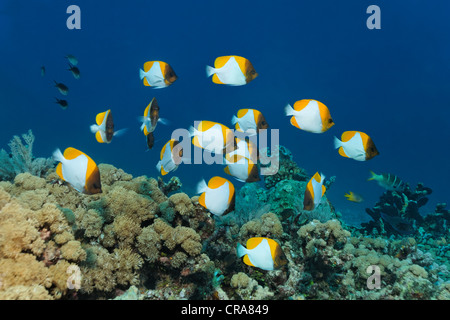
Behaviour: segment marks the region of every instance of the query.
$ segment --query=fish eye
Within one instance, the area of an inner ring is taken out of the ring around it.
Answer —
[[[328,121],[329,123],[333,123],[333,119],[330,118]]]

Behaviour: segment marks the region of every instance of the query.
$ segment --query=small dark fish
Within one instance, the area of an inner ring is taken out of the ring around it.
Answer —
[[[414,229],[411,223],[408,222],[408,221],[397,216],[391,216],[383,213],[379,213],[384,221],[388,223],[391,227],[399,233],[404,235],[414,233]]]
[[[64,57],[67,58],[70,63],[70,64],[74,65],[74,66],[78,64],[78,61],[76,57],[70,54]]]
[[[72,65],[69,64],[69,69],[66,69],[70,71],[71,71],[75,79],[79,79],[80,77],[80,70],[76,67]]]
[[[66,109],[68,106],[68,102],[66,100],[62,100],[55,97],[56,101],[56,103],[60,105],[63,109]]]
[[[55,87],[58,88],[59,92],[64,95],[67,95],[68,94],[69,88],[65,85],[63,83],[59,83],[55,81],[54,80],[55,84]]]
[[[41,66],[41,76],[44,77],[46,72],[45,66]]]

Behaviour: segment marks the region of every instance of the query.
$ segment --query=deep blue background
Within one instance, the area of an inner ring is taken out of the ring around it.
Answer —
[[[311,174],[320,171],[328,177],[336,175],[338,179],[326,194],[334,206],[347,217],[367,219],[364,208],[373,206],[384,190],[375,183],[366,181],[371,170],[396,174],[414,186],[420,181],[434,190],[428,207],[431,211],[437,202],[448,202],[450,126],[450,21],[450,1],[267,1],[163,1],[46,1],[0,0],[0,147],[6,148],[11,136],[25,133],[30,127],[36,137],[35,156],[49,157],[55,148],[76,147],[87,153],[98,163],[107,162],[135,175],[157,176],[156,166],[161,148],[176,128],[187,128],[196,120],[212,120],[231,126],[231,117],[240,108],[256,108],[263,112],[271,127],[280,129],[280,142],[292,151],[297,162]],[[328,106],[336,123],[328,132],[321,134],[306,133],[291,126],[283,111],[285,105],[305,98],[317,99]],[[205,75],[205,64],[213,65],[216,56],[238,54],[249,59],[260,76],[245,87],[216,86]],[[361,130],[371,136],[380,152],[379,156],[366,163],[340,157],[333,147],[333,136],[347,130]],[[171,87],[157,90],[142,86],[138,70],[148,60],[164,60],[172,66],[179,78]],[[159,125],[155,133],[157,142],[151,151],[146,152],[146,144],[137,119],[153,97],[157,97],[163,117],[172,121],[170,126]],[[98,144],[89,130],[96,114],[111,108],[117,129],[129,128],[128,132],[108,145]],[[219,166],[193,165],[180,167],[174,174],[181,178],[185,191],[191,192],[200,178],[208,179],[214,175],[225,175]],[[366,28],[367,8],[371,3],[381,7],[381,30],[370,30]],[[81,30],[68,30],[66,9],[71,3],[81,7]],[[69,85],[69,108],[63,111],[54,101],[54,97],[62,97],[53,85],[53,79]],[[81,79],[76,81],[67,69],[65,56],[69,52],[79,59]],[[342,195],[349,190],[359,193],[367,199],[361,204],[349,203]],[[45,65],[47,72],[43,79],[40,74],[40,65]],[[236,181],[235,185],[238,189],[242,184]]]

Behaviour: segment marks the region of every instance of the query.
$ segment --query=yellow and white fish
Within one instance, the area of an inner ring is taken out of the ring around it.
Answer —
[[[240,155],[234,155],[231,162],[225,159],[227,165],[224,170],[227,174],[231,175],[241,182],[253,182],[261,180],[259,174],[258,165],[252,161],[247,158]]]
[[[235,190],[234,186],[230,181],[226,179],[221,177],[215,176],[209,180],[208,184],[206,184],[205,180],[200,181],[197,186],[197,193],[201,193],[198,201],[201,205],[207,209],[213,214],[218,216],[222,216],[234,210],[235,206]]]
[[[247,265],[259,268],[263,270],[268,270],[268,271],[277,269],[287,264],[287,260],[283,251],[280,245],[274,240],[269,238],[262,237],[249,238],[246,245],[247,249],[238,242],[237,249],[237,254],[239,258],[244,256],[243,261]]]
[[[116,131],[114,129],[114,123],[111,111],[110,109],[106,111],[98,114],[97,113],[96,120],[96,124],[91,125],[90,128],[91,132],[95,134],[96,140],[100,143],[110,143],[113,137],[122,135],[127,129],[123,129]]]
[[[142,124],[140,129],[145,133],[143,134],[147,136],[147,135],[155,130],[158,123],[167,124],[167,120],[159,117],[159,112],[160,108],[156,98],[153,98],[144,111],[144,116],[138,118],[142,123]]]
[[[360,203],[364,201],[363,197],[362,196],[351,191],[348,192],[350,193],[347,193],[344,195],[347,199],[348,200],[352,202]]]
[[[245,58],[234,55],[229,56],[222,56],[215,59],[214,67],[206,66],[206,71],[207,77],[213,76],[212,81],[217,84],[223,84],[235,86],[239,86],[247,84],[258,76],[253,66],[249,60]]]
[[[74,148],[70,147],[64,151],[63,155],[59,149],[55,150],[53,154],[53,159],[60,162],[56,168],[56,172],[61,179],[67,182],[75,189],[80,192],[87,194],[94,194],[102,192],[99,169],[94,161],[86,154]]]
[[[285,108],[285,112],[286,116],[292,116],[290,120],[291,124],[296,127],[302,130],[313,133],[322,133],[326,131],[332,127],[336,123],[334,123],[329,110],[324,104],[316,100],[312,99],[304,99],[298,101],[294,103],[294,108],[289,103]]]
[[[166,175],[170,172],[175,171],[178,167],[183,159],[183,150],[180,145],[178,140],[171,139],[164,145],[161,151],[160,156],[160,160],[156,166],[157,170],[162,174],[160,175]]]
[[[243,139],[235,138],[235,150],[231,150],[231,151],[225,154],[225,161],[231,162],[235,162],[241,158],[234,158],[237,156],[244,157],[250,160],[254,163],[258,163],[258,152],[259,152],[255,144],[249,139]]]
[[[222,124],[216,122],[208,121],[200,121],[195,124],[196,127],[191,126],[189,130],[190,134],[192,138],[192,144],[198,147],[209,151],[218,154],[226,153],[227,150],[236,150],[236,143],[234,133],[231,129]]]
[[[326,190],[325,186],[323,185],[325,177],[324,175],[317,172],[310,180],[307,185],[305,192],[303,205],[304,205],[303,209],[309,211],[313,210],[319,205],[324,194]]]
[[[380,186],[388,190],[403,190],[406,186],[406,184],[397,176],[396,175],[387,173],[377,174],[370,170],[371,176],[368,180],[369,181],[373,180],[377,181]]]
[[[358,131],[345,131],[342,135],[340,140],[336,137],[334,137],[334,145],[336,149],[339,148],[339,154],[344,157],[351,158],[358,161],[364,161],[369,160],[379,154],[379,152],[371,138],[365,133]]]
[[[149,61],[144,63],[143,71],[141,68],[140,71],[140,78],[143,82],[145,86],[150,86],[156,88],[163,88],[169,86],[175,82],[178,78],[171,66],[165,62],[161,61]]]
[[[267,129],[269,126],[265,118],[261,112],[257,110],[253,109],[240,109],[237,113],[237,115],[232,117],[232,123],[238,131],[243,132],[250,135],[254,135],[258,133],[258,131],[263,129]]]

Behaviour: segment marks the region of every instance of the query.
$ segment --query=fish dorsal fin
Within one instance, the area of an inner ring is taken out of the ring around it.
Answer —
[[[56,168],[56,172],[61,179],[65,180],[62,172],[62,163],[59,163]]]
[[[74,148],[70,147],[68,148],[66,148],[63,155],[65,159],[70,160],[72,160],[76,158],[81,155],[85,155],[87,157],[84,153]]]
[[[240,118],[241,118],[247,114],[248,113],[250,109],[240,109],[237,113],[237,117]]]
[[[100,130],[98,131],[97,131],[95,135],[96,139],[99,143],[103,143],[106,141],[104,141]]]
[[[221,177],[216,176],[216,177],[211,178],[208,183],[208,188],[212,189],[216,189],[220,187],[226,182],[228,182],[228,180]]]
[[[322,187],[322,197],[326,191],[326,188],[323,184]]]
[[[321,176],[317,171],[312,178],[315,179],[319,184],[321,181]]]
[[[155,61],[147,61],[149,62],[145,62],[144,65],[144,72],[148,72],[152,67]]]
[[[347,142],[353,138],[357,132],[358,131],[344,131],[346,132],[342,133],[341,140],[343,142]]]
[[[198,128],[197,130],[203,132],[204,132],[210,129],[215,125],[219,123],[205,120],[199,123]]]
[[[215,61],[214,65],[216,69],[221,68],[227,63],[232,56],[220,56],[222,57],[217,57]]]
[[[250,250],[255,248],[266,238],[260,237],[249,238],[246,245],[248,250]]]
[[[107,111],[97,114],[96,118],[96,122],[99,126],[104,122],[106,114],[111,110],[107,110]]]
[[[312,100],[313,99],[303,99],[295,102],[293,107],[295,111],[300,111],[304,109]]]

